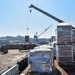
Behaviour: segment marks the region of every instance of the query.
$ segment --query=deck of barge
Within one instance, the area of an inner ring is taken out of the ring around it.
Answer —
[[[15,50],[17,49],[13,50],[8,50],[8,53],[6,54],[0,54],[0,73],[1,73],[6,70],[10,67],[14,65],[18,62],[22,60],[26,57],[27,53],[28,52],[22,51],[24,52],[19,52],[19,50]]]
[[[20,75],[75,75],[75,70],[74,72],[75,68],[75,65],[70,65],[70,66],[68,65],[64,66],[66,65],[59,66],[64,70],[58,70],[61,68],[58,69],[53,66],[52,72],[47,74],[48,73],[42,74],[31,73],[29,72],[30,68],[30,64]],[[61,74],[62,71],[63,74]]]

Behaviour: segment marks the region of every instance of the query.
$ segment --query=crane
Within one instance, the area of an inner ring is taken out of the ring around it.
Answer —
[[[38,37],[39,37],[51,27],[53,25],[50,25],[50,26],[46,28],[43,32],[38,35],[38,32],[35,33],[34,37],[36,40],[37,43],[38,41]]]
[[[61,20],[58,18],[48,13],[49,12],[44,11],[41,9],[37,7],[32,4],[28,7],[31,8],[33,8],[42,13],[51,18],[60,23],[61,23],[65,21]],[[38,33],[37,32],[35,33],[34,38],[36,38],[36,41],[38,41],[38,37],[42,35],[45,31],[43,32],[39,35],[37,35]],[[31,13],[31,10],[30,11]]]
[[[54,16],[46,12],[35,6],[31,4],[29,7],[29,8],[33,8],[37,10],[51,18],[55,20],[60,23],[65,21],[61,20]],[[30,11],[31,13],[31,10]]]

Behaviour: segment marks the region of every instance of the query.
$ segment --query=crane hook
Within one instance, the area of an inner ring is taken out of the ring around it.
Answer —
[[[32,11],[33,10],[30,10],[30,14]]]

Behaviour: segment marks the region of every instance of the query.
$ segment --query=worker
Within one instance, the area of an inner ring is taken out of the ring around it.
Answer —
[[[67,72],[66,72],[61,68],[56,60],[54,60],[54,66],[60,71],[61,75],[68,75]]]
[[[21,48],[19,45],[19,51],[20,53]]]

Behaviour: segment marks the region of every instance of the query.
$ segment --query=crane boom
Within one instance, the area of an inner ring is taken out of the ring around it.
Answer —
[[[37,43],[38,41],[38,37],[39,37],[51,27],[53,25],[51,25],[45,29],[42,33],[38,35],[37,31],[34,36],[34,37],[36,40]]]
[[[39,11],[53,19],[60,23],[65,21],[59,19],[52,15],[42,10],[35,6],[31,4],[29,7],[29,8],[33,8]]]
[[[51,27],[53,25],[51,25],[47,28],[40,34],[37,36],[39,37]]]

